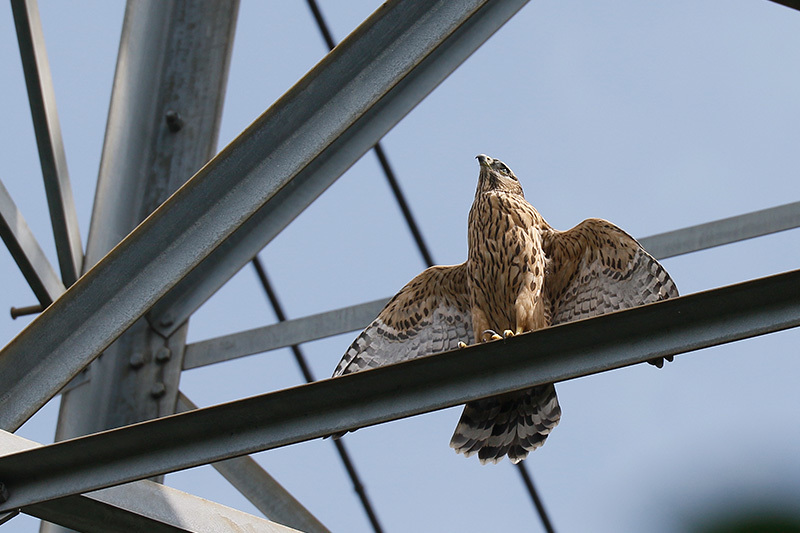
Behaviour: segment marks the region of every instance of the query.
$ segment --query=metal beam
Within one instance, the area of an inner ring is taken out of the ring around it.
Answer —
[[[199,0],[192,2],[166,2],[159,0],[128,1],[122,26],[119,55],[114,81],[86,256],[86,265],[92,265],[101,258],[212,157],[215,153],[238,10],[238,0]],[[139,320],[109,347],[91,366],[91,380],[62,394],[56,438],[60,440],[175,413],[186,327],[165,338],[153,330],[145,320]]]
[[[182,279],[178,289],[166,304],[168,309],[183,297],[195,303],[182,310],[191,312],[259,251],[272,238],[523,5],[525,0],[476,0],[466,1],[392,0],[381,7],[246,130],[193,177],[0,352],[0,428],[16,429]],[[186,316],[170,313],[158,315],[157,326],[176,328]]]
[[[324,338],[362,328],[375,318],[388,301],[388,297],[361,304],[290,320],[267,326],[248,330],[187,345],[183,363],[183,370],[204,366],[241,357]]]
[[[392,0],[382,6],[338,46],[271,109],[282,117],[274,123],[274,140],[265,139],[265,146],[252,148],[263,170],[277,177],[297,172],[290,185],[277,192],[273,200],[259,210],[216,250],[153,307],[148,316],[151,323],[165,335],[182,322],[248,262],[308,205],[366,152],[463,61],[521,8],[528,0],[462,0],[458,1]],[[291,106],[282,104],[295,94]]]
[[[260,511],[268,518],[307,533],[326,533],[330,531],[254,460],[249,455],[212,463],[212,466]],[[197,406],[182,393],[179,393],[177,413],[195,410]]]
[[[0,235],[29,285],[43,307],[47,307],[65,291],[64,286],[42,250],[26,222],[4,185],[0,181]]]
[[[6,512],[0,514],[0,525],[2,525],[6,523],[21,513],[18,510],[15,510]]]
[[[24,507],[21,512],[58,524],[85,532],[112,532],[145,531],[156,533],[192,533],[230,531],[232,526],[238,527],[237,531],[256,531],[272,533],[287,533],[293,530],[257,517],[148,481],[141,481],[82,495],[77,495]],[[37,443],[0,430],[0,454],[8,454],[38,447]]]
[[[799,2],[795,0],[771,0],[772,2],[791,8],[796,10],[800,10],[800,2]]]
[[[58,117],[53,86],[38,7],[36,0],[12,0],[11,3],[34,126],[56,248],[64,284],[69,287],[80,276],[83,260],[83,250]]]
[[[187,345],[184,366],[185,370],[319,339],[363,328],[373,320],[389,299],[383,298],[369,302],[210,339]],[[663,233],[639,239],[640,243],[658,260],[800,227],[800,202],[788,204]]]
[[[238,0],[198,0],[191,2],[166,2],[159,0],[132,0],[127,3],[123,23],[87,249],[86,262],[88,267],[99,260],[215,154],[239,5]],[[56,440],[62,440],[175,413],[188,322],[165,338],[155,331],[141,318],[112,344],[88,368],[91,377],[79,386],[67,386],[61,397]],[[40,533],[61,533],[63,528],[43,525]]]
[[[549,328],[495,342],[486,343],[207,408],[0,457],[0,480],[8,489],[9,499],[0,505],[0,512],[56,498],[315,438],[345,430],[398,419],[544,383],[561,381],[755,336],[800,326],[800,269],[786,273]]]
[[[680,255],[800,227],[800,201],[783,205],[663,233],[638,240],[654,257],[661,259]]]
[[[150,533],[218,533],[222,532],[297,533],[297,530],[250,514],[149,481],[141,481],[134,483],[110,488],[80,496],[73,496],[25,507],[23,512],[44,520],[86,533],[97,533],[143,531]]]
[[[115,74],[86,254],[86,270],[93,266],[215,155],[239,4],[238,0],[195,2],[191,3],[140,0],[127,2],[120,41],[120,50]]]

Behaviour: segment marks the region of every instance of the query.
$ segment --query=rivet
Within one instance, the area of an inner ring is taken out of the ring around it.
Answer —
[[[146,363],[145,358],[143,353],[137,351],[130,356],[129,363],[132,368],[137,369],[141,368]]]
[[[162,397],[166,394],[166,385],[162,382],[156,382],[151,389],[150,395],[155,399],[158,399]]]
[[[184,124],[184,122],[182,118],[178,112],[170,110],[165,113],[165,118],[168,129],[172,132],[177,132],[181,130]]]
[[[174,323],[174,319],[168,316],[167,316],[160,318],[159,323],[160,327],[164,328],[168,328],[172,326]]]
[[[158,363],[164,363],[170,360],[171,356],[171,350],[167,347],[162,347],[157,350],[155,358]]]

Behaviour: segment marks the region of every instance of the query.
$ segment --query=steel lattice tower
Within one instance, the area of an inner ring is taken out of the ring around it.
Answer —
[[[49,264],[7,192],[0,185],[0,233],[41,304],[31,312],[44,311],[0,353],[0,523],[22,512],[59,524],[42,529],[204,531],[230,524],[259,531],[285,531],[281,523],[307,532],[328,530],[247,455],[348,429],[397,419],[524,387],[573,378],[790,328],[800,325],[800,271],[794,271],[518,337],[500,345],[484,345],[333,380],[326,380],[200,410],[179,389],[181,371],[276,348],[289,346],[361,328],[383,307],[384,299],[288,321],[271,295],[280,323],[187,346],[186,333],[191,315],[360,157],[525,4],[526,0],[452,1],[394,0],[381,7],[219,154],[215,153],[239,0],[192,2],[130,1],[127,6],[86,254],[80,241],[36,0],[12,0],[59,261],[59,273]],[[800,226],[800,202],[640,239],[658,259],[679,255]],[[211,463],[273,522],[175,491],[156,482],[169,472]],[[59,392],[62,400],[56,444],[38,447],[12,433]],[[388,161],[380,147],[376,155],[389,176]],[[431,264],[430,252],[420,243],[420,254]],[[169,499],[171,511],[152,504]],[[270,283],[255,261],[266,290]]]

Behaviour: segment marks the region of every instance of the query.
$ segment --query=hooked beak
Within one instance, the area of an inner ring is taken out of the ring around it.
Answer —
[[[484,154],[481,154],[475,157],[478,161],[480,166],[484,166],[488,167],[492,159]]]

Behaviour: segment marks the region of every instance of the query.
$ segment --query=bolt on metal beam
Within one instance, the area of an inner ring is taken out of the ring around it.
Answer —
[[[247,129],[154,212],[0,352],[0,428],[15,430],[39,409],[71,379],[168,292],[167,313],[156,314],[156,324],[174,331],[188,315],[256,254],[271,239],[520,8],[526,0],[474,0],[461,2],[417,0],[392,0],[380,8]],[[183,299],[181,312],[172,314],[173,306]]]
[[[63,283],[68,286],[74,283],[81,274],[83,259],[83,252],[80,234],[55,101],[55,96],[38,7],[36,0],[12,0],[11,3],[36,137],[50,215]]]
[[[15,319],[24,316],[40,313],[45,308],[40,304],[28,306],[18,307],[10,307],[10,315],[12,319]]]
[[[40,246],[25,220],[4,185],[0,181],[0,235],[23,275],[39,301],[42,307],[47,307],[64,292],[65,288]]]
[[[181,414],[0,457],[0,481],[6,484],[10,498],[0,505],[1,511],[173,471],[457,405],[473,400],[547,383],[567,380],[664,357],[800,326],[800,270],[781,274],[552,327],[494,342],[485,343]]]

